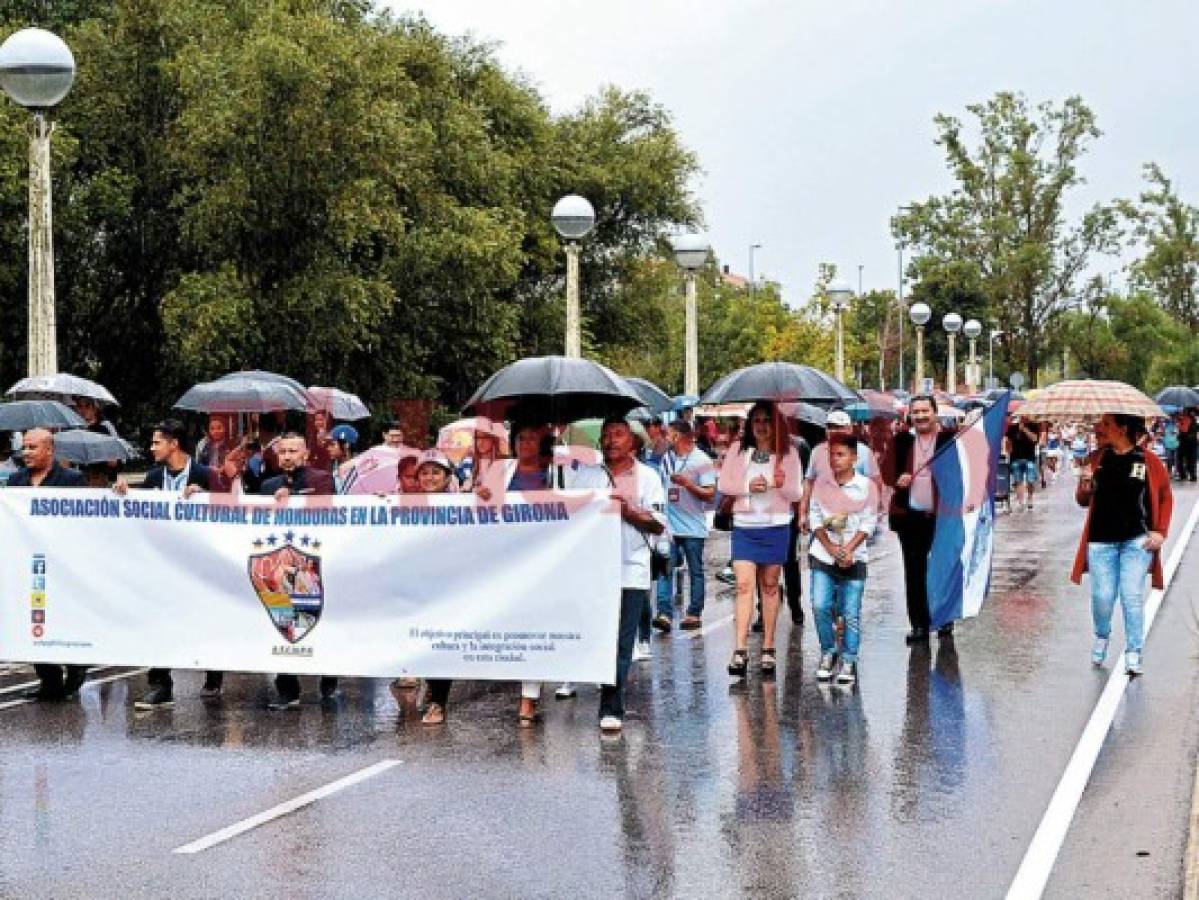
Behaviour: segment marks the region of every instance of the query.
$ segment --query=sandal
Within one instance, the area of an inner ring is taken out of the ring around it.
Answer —
[[[763,648],[761,652],[761,659],[760,664],[761,672],[765,675],[774,675],[776,668],[776,652],[775,648]]]
[[[747,672],[748,662],[748,655],[746,650],[736,650],[733,654],[727,668],[729,674],[735,676],[745,676]]]
[[[421,720],[421,724],[429,726],[434,725],[440,725],[444,723],[446,715],[445,708],[437,703],[429,703]]]

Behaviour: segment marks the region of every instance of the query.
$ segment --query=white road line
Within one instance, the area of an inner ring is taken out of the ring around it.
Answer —
[[[374,764],[272,808],[177,848],[173,852],[179,854],[197,854],[229,840],[255,828],[300,809],[344,789],[359,783],[400,764],[399,759],[387,759]]]
[[[1034,900],[1042,895],[1130,678],[1124,670],[1122,657],[1117,657],[1111,674],[1047,808],[1006,896],[1010,900]],[[1199,519],[1199,501],[1197,501],[1175,543],[1165,566],[1165,591],[1151,589],[1145,603],[1145,633],[1147,637],[1165,595],[1182,560]]]
[[[98,685],[136,676],[149,671],[148,668],[141,668],[135,670],[99,679],[87,680],[82,687],[81,690],[93,685]],[[0,703],[0,711],[39,702],[33,699],[22,698],[20,699]],[[37,682],[33,682],[30,686],[36,686]]]
[[[38,686],[40,681],[32,681],[0,688],[0,695],[15,693]],[[90,672],[94,673],[112,668],[111,666],[101,666],[90,669]]]

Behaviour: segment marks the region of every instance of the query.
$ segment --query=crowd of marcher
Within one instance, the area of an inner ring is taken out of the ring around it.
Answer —
[[[546,422],[518,419],[509,426],[477,418],[469,451],[457,463],[438,447],[422,450],[406,446],[403,426],[393,421],[382,432],[382,446],[395,450],[396,490],[406,495],[473,491],[483,502],[506,493],[559,489],[610,489],[620,506],[621,539],[619,620],[614,683],[600,688],[599,723],[604,731],[620,731],[625,712],[624,690],[633,663],[650,657],[650,634],[703,629],[706,594],[705,549],[712,525],[731,531],[731,571],[735,586],[734,648],[726,670],[736,679],[750,674],[750,630],[763,635],[753,667],[768,679],[778,668],[777,631],[785,595],[795,634],[803,623],[801,565],[805,544],[811,606],[821,651],[814,678],[847,686],[855,684],[863,630],[862,601],[876,532],[884,520],[899,538],[909,625],[908,644],[930,641],[927,568],[941,507],[930,463],[956,432],[941,425],[934,396],[912,396],[903,417],[878,429],[854,424],[846,411],[832,410],[823,429],[784,417],[779,404],[761,400],[731,425],[685,410],[670,421],[653,420],[644,429],[620,417],[603,420],[594,460],[563,465],[558,430]],[[1142,673],[1144,576],[1161,583],[1161,553],[1172,511],[1170,475],[1195,481],[1196,416],[1191,409],[1149,431],[1141,418],[1107,414],[1091,429],[1081,425],[1043,425],[1012,416],[1003,443],[1019,510],[1033,510],[1035,489],[1056,480],[1068,462],[1077,476],[1076,500],[1088,510],[1072,577],[1090,571],[1096,666],[1106,660],[1114,603],[1121,601],[1125,623],[1127,672]],[[355,452],[362,442],[357,428],[320,417],[311,428],[291,430],[264,414],[253,431],[234,441],[227,418],[214,415],[191,453],[186,425],[173,418],[156,424],[149,446],[152,466],[136,489],[188,497],[202,491],[238,492],[273,497],[348,494],[362,475]],[[56,461],[53,432],[38,428],[23,434],[22,465],[8,481],[14,487],[68,488],[109,483],[121,495],[132,489],[125,475],[106,463],[80,472]],[[85,667],[38,665],[37,700],[60,700],[76,692],[84,681]],[[422,723],[440,726],[448,716],[452,681],[431,678],[426,685]],[[174,703],[174,685],[168,669],[152,669],[148,693],[135,704],[148,711]],[[528,727],[540,720],[541,683],[522,683],[517,721]],[[279,674],[271,710],[297,709],[302,683],[297,675]],[[209,699],[221,697],[223,673],[207,672],[201,694]],[[91,428],[111,430],[94,405],[80,407]],[[322,701],[337,695],[337,678],[319,679]],[[675,597],[686,593],[686,606],[676,627]],[[420,689],[415,679],[398,679],[395,690]],[[560,684],[555,696],[574,697],[576,685]],[[938,629],[939,640],[953,640],[952,622]]]

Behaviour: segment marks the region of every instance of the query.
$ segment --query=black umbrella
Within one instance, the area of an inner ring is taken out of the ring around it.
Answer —
[[[794,419],[800,422],[804,422],[824,429],[827,424],[827,414],[825,410],[806,402],[785,402],[779,405],[780,412],[785,418]]]
[[[641,399],[644,406],[652,413],[656,415],[671,411],[673,402],[671,397],[651,382],[645,379],[634,377],[626,377],[625,379]]]
[[[54,446],[56,458],[80,465],[127,460],[138,456],[137,452],[127,441],[115,436],[93,432],[81,429],[72,429],[56,434]]]
[[[841,404],[861,401],[861,396],[826,373],[812,367],[785,362],[766,362],[737,370],[717,380],[702,397],[701,404],[715,404],[735,402],[754,402],[760,400],[785,401],[801,401],[817,404]]]
[[[1183,408],[1199,406],[1199,390],[1180,385],[1165,387],[1152,398],[1160,405],[1168,405]]]
[[[60,402],[51,400],[21,400],[0,405],[0,431],[23,431],[34,428],[60,429],[65,428],[82,428],[88,426],[84,419],[68,407]]]
[[[270,373],[251,373],[230,374],[211,382],[197,384],[191,388],[174,404],[176,408],[209,413],[260,413],[286,409],[307,410],[309,403],[308,392],[281,376],[261,377]]]
[[[464,415],[483,415],[495,421],[524,417],[549,422],[564,423],[586,418],[622,415],[645,404],[625,379],[600,364],[584,359],[555,356],[522,359],[509,365],[492,375],[479,387],[463,409]]]

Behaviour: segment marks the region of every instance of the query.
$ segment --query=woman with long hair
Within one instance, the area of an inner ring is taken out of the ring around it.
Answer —
[[[1144,420],[1132,415],[1106,414],[1094,425],[1098,448],[1080,468],[1075,501],[1088,509],[1071,579],[1079,584],[1083,573],[1089,571],[1091,578],[1092,615],[1095,637],[1091,654],[1092,665],[1102,666],[1107,656],[1112,614],[1118,598],[1122,607],[1125,635],[1125,669],[1129,675],[1141,675],[1144,631],[1143,607],[1145,575],[1151,574],[1154,589],[1164,587],[1160,555],[1170,524],[1173,502],[1168,473],[1160,459],[1140,446],[1145,430]]]
[[[732,563],[736,580],[736,600],[735,615],[736,647],[727,669],[732,676],[745,676],[748,666],[747,642],[756,589],[761,592],[763,615],[763,641],[760,665],[763,674],[772,675],[776,669],[775,631],[779,607],[779,584],[781,568],[787,560],[793,505],[801,499],[803,476],[801,461],[789,438],[788,427],[772,401],[759,401],[751,408],[739,443],[731,447],[721,468],[718,485],[721,495],[733,498]]]

